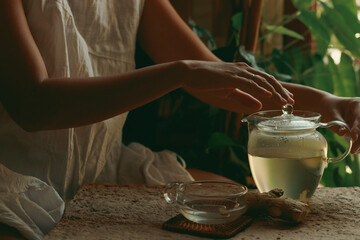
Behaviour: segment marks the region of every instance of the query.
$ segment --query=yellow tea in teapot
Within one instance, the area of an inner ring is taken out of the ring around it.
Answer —
[[[249,154],[249,160],[252,173],[257,186],[260,192],[266,192],[276,188],[284,189],[284,196],[302,201],[308,201],[315,191],[320,181],[325,167],[327,163],[326,158],[320,156],[311,158],[271,158],[255,156]]]

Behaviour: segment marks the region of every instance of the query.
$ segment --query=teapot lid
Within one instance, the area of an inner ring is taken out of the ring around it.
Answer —
[[[250,122],[255,123],[260,130],[277,131],[296,131],[313,129],[318,127],[319,125],[321,114],[305,111],[294,111],[292,105],[288,104],[283,107],[281,111],[262,111],[248,116],[246,120]]]

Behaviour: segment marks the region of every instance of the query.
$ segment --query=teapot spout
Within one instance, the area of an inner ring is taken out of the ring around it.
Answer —
[[[241,119],[241,123],[246,123],[249,129],[249,131],[255,127],[256,127],[258,123],[264,120],[259,114],[262,112],[256,112],[258,113],[254,113],[247,116]]]
[[[248,123],[248,119],[249,118],[245,117],[241,119],[241,122],[244,123]]]
[[[255,117],[256,113],[252,114],[251,114],[241,119],[242,124],[243,123],[246,123],[251,124],[255,122],[257,118],[256,119],[256,115]]]

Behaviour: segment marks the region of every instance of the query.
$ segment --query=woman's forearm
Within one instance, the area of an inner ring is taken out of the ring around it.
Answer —
[[[178,17],[173,17],[169,13],[173,11],[167,0],[147,1],[139,34],[139,40],[155,60],[160,64],[139,70],[107,77],[81,78],[49,78],[44,62],[28,27],[21,0],[5,0],[0,2],[0,32],[7,32],[6,37],[0,39],[0,93],[1,101],[13,119],[26,130],[32,131],[48,129],[56,129],[80,126],[100,121],[143,105],[177,88],[182,87],[198,98],[206,102],[232,111],[245,112],[252,112],[260,109],[262,105],[255,97],[265,96],[269,101],[280,105],[293,101],[284,88],[271,76],[251,68],[245,64],[223,63],[212,54],[190,30],[178,24]],[[171,33],[165,42],[159,31],[149,32],[144,23],[154,25],[164,23],[164,31]],[[155,9],[161,9],[155,14],[149,14],[149,4],[154,4]],[[193,59],[206,61],[187,61],[181,59]],[[159,51],[150,51],[155,49]]]
[[[282,85],[291,92],[294,96],[295,103],[293,108],[299,110],[304,110],[316,112],[321,112],[324,106],[322,104],[326,98],[331,97],[335,97],[329,93],[322,91],[318,89],[303,85],[284,82],[281,82]],[[266,98],[260,99],[263,103],[263,110],[274,110],[279,109],[279,106],[274,104],[270,101],[266,101]]]
[[[294,95],[295,101],[294,108],[300,110],[304,110],[316,112],[321,112],[324,107],[325,102],[326,104],[326,99],[330,97],[334,97],[334,95],[318,89],[298,84],[288,83],[283,83],[283,87],[284,86],[291,91]]]
[[[3,92],[2,102],[15,121],[24,128],[29,131],[64,128],[80,126],[100,121],[128,111],[145,104],[177,88],[181,87],[183,80],[184,64],[181,62],[171,62],[145,68],[127,73],[107,77],[79,78],[47,78],[38,83],[35,82],[30,88],[21,91],[21,97],[15,95],[13,91]]]
[[[5,33],[0,39],[0,100],[11,116],[20,126],[29,131],[64,128],[79,126],[96,122],[130,110],[134,108],[147,103],[181,86],[183,80],[182,76],[181,62],[174,62],[166,63],[139,70],[107,77],[81,78],[49,78],[46,67],[28,26],[21,0],[5,0],[0,2],[0,32]]]

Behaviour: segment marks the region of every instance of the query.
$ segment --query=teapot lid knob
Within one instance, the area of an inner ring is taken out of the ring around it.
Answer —
[[[283,106],[282,109],[282,113],[285,115],[292,114],[293,112],[293,106],[291,104],[287,104]]]

